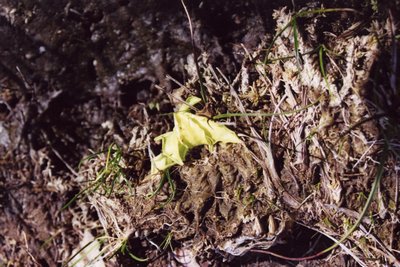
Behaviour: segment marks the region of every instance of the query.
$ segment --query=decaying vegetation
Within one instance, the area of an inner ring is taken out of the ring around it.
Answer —
[[[143,122],[131,131],[133,136],[122,159],[115,146],[85,162],[78,177],[84,191],[102,181],[98,190],[88,190],[87,201],[96,209],[101,226],[98,230],[107,240],[93,260],[102,260],[115,253],[125,254],[127,250],[134,261],[154,263],[166,260],[188,265],[215,261],[216,257],[230,261],[248,253],[269,255],[286,260],[301,261],[320,259],[320,263],[341,264],[350,259],[361,266],[399,265],[397,232],[398,172],[398,118],[393,116],[389,102],[398,96],[396,87],[389,83],[381,84],[386,79],[395,79],[396,73],[379,74],[379,57],[396,47],[393,31],[393,22],[389,19],[383,24],[373,21],[360,32],[342,32],[318,33],[318,25],[332,13],[357,12],[353,10],[317,10],[294,14],[283,8],[273,13],[277,23],[273,44],[261,43],[257,50],[250,52],[243,46],[243,66],[232,81],[207,62],[207,54],[202,55],[200,65],[207,96],[207,104],[197,108],[210,108],[210,118],[226,124],[242,138],[243,144],[220,144],[213,152],[201,147],[192,152],[183,166],[173,167],[160,174],[127,171],[143,167],[143,158],[152,157],[157,146],[152,139],[156,135],[172,127],[165,116],[149,116],[143,106]],[[328,249],[312,250],[303,255],[285,255],[284,249],[278,253],[271,250],[291,234],[296,223],[323,235],[332,241]],[[186,65],[190,79],[166,97],[176,104],[193,95],[198,95],[198,77],[192,57]],[[129,177],[130,187],[119,180],[120,171]],[[156,130],[152,126],[161,122],[161,128]]]

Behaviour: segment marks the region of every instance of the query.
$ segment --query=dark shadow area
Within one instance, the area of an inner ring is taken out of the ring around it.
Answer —
[[[128,83],[121,86],[120,89],[121,92],[120,97],[121,104],[123,108],[129,109],[133,104],[142,103],[146,103],[150,98],[150,88],[153,82],[146,80],[142,81],[132,81]]]
[[[295,224],[290,232],[285,233],[285,236],[281,238],[281,242],[268,250],[272,252],[287,257],[298,258],[313,255],[333,245],[333,241],[321,234],[298,224]],[[296,261],[288,261],[269,255],[258,253],[250,252],[241,257],[236,257],[231,260],[231,262],[238,266],[248,265],[260,263],[271,263],[280,264],[283,266],[295,266],[300,262]],[[317,260],[325,257],[329,254],[326,254],[316,259]]]

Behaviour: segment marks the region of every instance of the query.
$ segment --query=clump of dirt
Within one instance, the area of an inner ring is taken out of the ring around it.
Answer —
[[[397,203],[396,156],[392,152],[398,141],[396,134],[391,136],[392,143],[387,144],[386,126],[381,122],[393,119],[385,107],[379,105],[369,91],[369,82],[381,54],[393,47],[390,19],[383,25],[373,21],[361,32],[328,32],[318,38],[323,45],[317,46],[302,36],[315,37],[319,26],[330,14],[308,14],[301,20],[284,8],[274,12],[277,33],[271,47],[263,43],[253,52],[243,47],[244,62],[236,77],[231,81],[207,62],[207,55],[203,55],[201,65],[208,97],[208,107],[214,107],[213,113],[227,113],[213,118],[228,118],[226,122],[242,137],[244,144],[219,145],[213,152],[201,147],[192,151],[184,166],[173,168],[165,174],[150,175],[143,172],[130,176],[132,186],[119,187],[118,193],[109,193],[106,189],[91,192],[87,197],[96,210],[105,233],[116,240],[111,248],[120,251],[120,262],[129,265],[124,248],[126,243],[132,259],[161,265],[165,261],[188,265],[201,263],[216,264],[222,261],[232,261],[249,253],[259,253],[293,261],[310,260],[323,255],[322,248],[300,255],[287,255],[289,248],[276,250],[299,225],[332,240],[328,246],[341,239],[337,249],[343,249],[345,255],[333,252],[332,257],[324,260],[329,264],[351,261],[362,266],[378,266],[388,262],[397,266],[396,251],[400,244],[394,237],[397,231],[392,223],[392,216],[397,216],[397,208],[389,203]],[[129,148],[145,155],[153,149],[151,118],[145,115],[142,127],[135,128]],[[171,95],[171,102],[196,93],[197,76],[193,62],[189,60],[187,67],[190,80]],[[108,165],[108,157],[102,156],[86,164],[79,179],[89,181],[99,178],[98,169]],[[127,169],[144,165],[139,156],[130,161],[130,168],[123,163],[120,168]],[[114,175],[104,179],[105,188],[113,188],[116,180]],[[380,225],[392,225],[387,231],[380,231]],[[354,10],[336,10],[350,16]],[[393,186],[379,186],[380,180]],[[111,253],[107,246],[101,253]],[[382,91],[381,99],[389,96]],[[377,197],[371,202],[375,190]]]

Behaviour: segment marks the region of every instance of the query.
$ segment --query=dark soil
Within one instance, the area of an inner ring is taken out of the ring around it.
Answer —
[[[180,1],[162,0],[134,1],[124,0],[97,1],[87,0],[80,1],[62,0],[58,1],[0,0],[0,236],[0,266],[61,266],[79,242],[80,237],[72,225],[73,214],[62,210],[63,205],[79,191],[78,186],[70,181],[82,158],[88,154],[90,149],[97,151],[112,140],[119,140],[122,147],[129,142],[132,127],[141,123],[140,107],[153,103],[160,103],[161,112],[171,112],[173,107],[165,100],[165,93],[155,88],[156,83],[169,92],[176,86],[165,77],[169,75],[182,82],[188,78],[183,64],[193,51],[187,19]],[[197,1],[186,1],[193,20],[195,51],[208,53],[210,63],[219,68],[229,77],[233,77],[242,64],[241,43],[251,51],[263,40],[270,40],[274,29],[274,23],[271,16],[273,9],[284,6],[292,9],[292,1],[249,0],[245,1]],[[295,1],[297,10],[305,6],[319,6],[324,2],[326,7],[347,7],[357,9],[364,21],[386,17],[371,9],[370,1],[346,1]],[[272,266],[273,257],[248,255],[235,261],[242,265],[257,263]],[[333,27],[347,28],[352,22],[350,18],[340,17],[335,24],[321,25],[321,31]],[[386,13],[389,8],[397,19],[400,3],[396,0],[379,7],[379,12]],[[120,264],[131,267],[132,261],[123,257],[118,257]],[[144,159],[143,167],[145,171],[149,169],[149,159]],[[300,229],[310,241],[315,235]],[[110,122],[113,128],[111,135],[104,122]],[[291,254],[293,248],[288,244],[282,248]],[[290,263],[274,259],[275,265]]]

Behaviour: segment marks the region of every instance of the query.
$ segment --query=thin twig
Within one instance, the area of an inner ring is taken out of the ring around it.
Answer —
[[[181,2],[185,12],[188,19],[191,37],[192,53],[193,51],[195,65],[199,80],[200,86],[200,92],[202,99],[204,103],[207,103],[207,99],[203,83],[203,77],[201,74],[199,66],[198,61],[197,62],[199,56],[195,47],[194,36],[193,27],[190,15],[186,6],[184,0],[181,0]]]
[[[394,96],[397,95],[397,85],[396,87],[397,81],[397,54],[397,43],[395,35],[396,29],[393,16],[391,10],[389,10],[389,15],[390,27],[392,43],[392,62],[391,71],[390,82],[391,88],[393,91]]]

